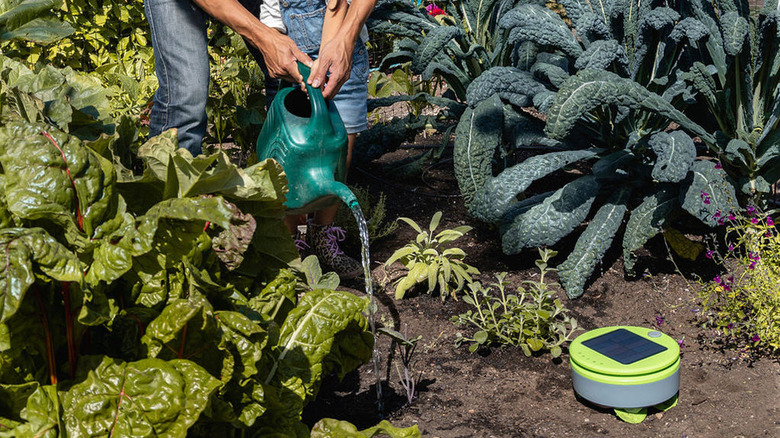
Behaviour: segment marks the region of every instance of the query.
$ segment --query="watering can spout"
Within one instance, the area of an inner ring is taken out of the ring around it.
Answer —
[[[332,181],[327,181],[324,188],[327,193],[334,195],[343,201],[347,206],[351,211],[358,205],[358,201],[356,197],[352,191],[344,184],[334,180],[330,180]]]

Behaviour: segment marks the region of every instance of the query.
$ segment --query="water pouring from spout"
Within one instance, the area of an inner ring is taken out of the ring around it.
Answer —
[[[289,190],[285,204],[288,215],[297,215],[315,212],[342,201],[350,208],[358,224],[362,249],[362,262],[368,299],[368,320],[374,340],[373,361],[376,380],[378,410],[382,413],[382,394],[379,369],[379,357],[376,341],[374,310],[375,306],[370,268],[367,225],[356,197],[343,182],[346,174],[347,132],[334,104],[324,100],[321,90],[307,84],[305,93],[297,86],[280,89],[270,107],[264,124],[257,141],[257,155],[260,160],[273,158],[282,166],[287,176]],[[311,70],[302,64],[297,63],[305,83]]]

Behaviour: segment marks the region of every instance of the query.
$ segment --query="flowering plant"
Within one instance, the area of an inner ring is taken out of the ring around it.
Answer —
[[[426,6],[426,10],[430,16],[446,15],[445,11],[438,6],[432,3]]]
[[[719,214],[719,220],[727,225],[725,255],[715,250],[707,250],[706,257],[723,266],[726,272],[715,277],[705,285],[700,293],[704,306],[705,325],[714,327],[731,345],[759,350],[775,351],[780,349],[780,293],[777,286],[780,282],[780,235],[771,216],[761,212],[751,205],[742,213]]]

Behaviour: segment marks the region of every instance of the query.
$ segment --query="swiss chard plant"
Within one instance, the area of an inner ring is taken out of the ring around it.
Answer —
[[[282,220],[285,184],[282,168],[270,159],[245,169],[232,165],[224,153],[195,157],[176,147],[175,131],[166,132],[139,147],[140,166],[125,167],[123,148],[129,147],[121,128],[84,140],[73,121],[85,114],[75,101],[36,88],[57,70],[40,73],[44,77],[21,79],[36,74],[6,62],[0,75],[0,235],[5,269],[0,274],[0,436],[230,436],[235,433],[254,436],[354,436],[358,431],[348,423],[324,419],[311,432],[301,421],[302,408],[316,396],[323,375],[344,375],[370,357],[374,341],[364,315],[368,300],[346,293],[317,287],[299,296],[300,283],[286,265],[298,255]],[[361,433],[368,437],[384,431],[392,436],[420,436],[416,428],[396,429],[384,423]]]
[[[504,252],[512,254],[527,248],[554,244],[587,223],[569,257],[558,267],[561,282],[570,297],[582,295],[587,279],[621,231],[625,269],[632,274],[635,261],[634,253],[674,217],[693,216],[708,226],[717,226],[722,215],[736,210],[739,198],[734,188],[736,174],[714,159],[700,159],[701,154],[725,155],[723,135],[693,120],[707,89],[703,84],[717,76],[715,63],[717,41],[723,41],[722,32],[689,15],[695,13],[705,18],[709,2],[684,2],[684,8],[658,1],[608,1],[595,3],[561,0],[571,25],[545,7],[527,1],[501,17],[499,24],[508,31],[507,43],[529,47],[528,55],[511,67],[495,67],[470,84],[467,94],[469,108],[464,112],[456,132],[455,171],[470,213],[479,219],[500,225]],[[552,191],[538,194],[528,190],[532,183],[554,173],[561,176]],[[530,147],[547,151],[516,163],[515,152]],[[545,115],[544,122],[523,109],[529,105]],[[764,173],[774,168],[772,153],[766,155]],[[734,70],[734,57],[717,59]],[[721,2],[724,16],[729,2]],[[724,91],[720,97],[732,96]]]

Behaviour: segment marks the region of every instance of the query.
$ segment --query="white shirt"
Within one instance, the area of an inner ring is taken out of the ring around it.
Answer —
[[[286,34],[287,30],[282,20],[281,15],[280,0],[264,0],[261,5],[260,14],[260,21],[268,27],[275,29],[284,34]]]

